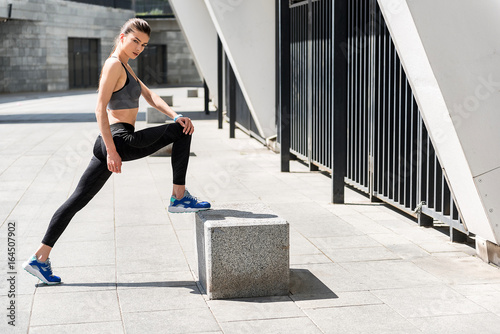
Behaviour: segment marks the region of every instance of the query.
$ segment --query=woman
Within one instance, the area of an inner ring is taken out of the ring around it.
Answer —
[[[100,78],[96,116],[100,132],[94,146],[94,154],[75,191],[63,205],[55,212],[40,246],[33,256],[23,264],[23,268],[47,284],[57,284],[61,282],[60,278],[53,275],[49,258],[52,248],[74,215],[86,205],[103,186],[112,173],[121,173],[122,162],[138,159],[149,155],[170,143],[174,143],[172,149],[173,189],[168,212],[193,212],[210,209],[209,202],[200,202],[185,189],[185,179],[190,151],[191,134],[195,131],[190,119],[174,112],[160,97],[148,89],[135,75],[127,60],[137,58],[147,45],[151,30],[146,21],[134,18],[125,23],[115,43],[115,48],[104,64]],[[138,102],[141,95],[153,107],[174,119],[174,123],[150,128],[135,132],[134,127],[138,111]]]

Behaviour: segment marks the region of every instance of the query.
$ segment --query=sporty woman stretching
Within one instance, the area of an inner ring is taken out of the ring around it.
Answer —
[[[148,89],[135,75],[127,60],[137,58],[149,41],[151,29],[146,21],[139,19],[131,19],[123,26],[115,44],[115,48],[104,64],[99,84],[98,99],[96,110],[96,117],[100,132],[93,149],[93,156],[86,170],[82,176],[74,192],[53,216],[40,246],[33,256],[23,264],[23,268],[47,284],[59,284],[62,278],[53,275],[49,258],[52,248],[75,214],[85,206],[97,193],[113,173],[121,173],[122,161],[129,161],[145,157],[173,142],[171,162],[173,170],[173,189],[168,212],[193,212],[209,209],[211,205],[207,202],[200,202],[185,189],[185,180],[190,150],[191,135],[195,129],[190,119],[174,112],[160,97]],[[134,126],[138,111],[140,95],[153,107],[174,119],[174,123],[150,128],[135,132]]]

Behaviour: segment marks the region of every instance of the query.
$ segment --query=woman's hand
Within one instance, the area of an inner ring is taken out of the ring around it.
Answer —
[[[115,151],[113,152],[108,152],[107,157],[107,162],[108,170],[115,173],[121,173],[122,160],[121,159],[120,155]]]
[[[189,117],[179,117],[176,122],[180,124],[184,127],[183,132],[185,134],[191,135],[194,131],[194,127]]]

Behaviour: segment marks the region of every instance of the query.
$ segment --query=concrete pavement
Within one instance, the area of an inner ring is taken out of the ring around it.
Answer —
[[[0,265],[0,304],[4,314],[0,323],[0,333],[401,333],[500,333],[500,271],[476,258],[471,245],[453,244],[439,228],[421,228],[413,221],[381,203],[370,203],[366,197],[347,188],[345,205],[330,205],[330,178],[319,172],[311,172],[299,162],[292,162],[290,173],[279,173],[280,157],[238,130],[236,139],[228,139],[228,129],[218,130],[214,114],[206,117],[196,112],[195,130],[187,181],[191,194],[210,201],[215,208],[223,208],[226,203],[264,203],[289,222],[291,230],[291,283],[289,296],[230,300],[207,300],[200,292],[195,277],[194,214],[169,214],[166,210],[171,192],[170,158],[157,156],[124,163],[122,174],[113,176],[98,195],[73,220],[53,250],[51,260],[55,274],[61,276],[64,284],[46,287],[21,269],[21,265],[37,248],[53,213],[72,192],[91,156],[92,146],[98,131],[93,116],[96,92],[83,91],[63,94],[30,94],[0,97],[0,247],[2,251]],[[188,99],[186,88],[157,89],[160,95],[174,94],[174,108],[185,115],[202,109],[203,97]],[[146,103],[142,101],[137,129],[150,126],[143,121]],[[13,301],[15,327],[8,325],[10,310]],[[15,264],[9,269],[9,256],[15,256]],[[15,249],[8,255],[8,245]]]

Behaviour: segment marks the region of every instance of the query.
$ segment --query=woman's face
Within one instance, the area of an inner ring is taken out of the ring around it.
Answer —
[[[137,31],[133,31],[126,35],[122,34],[121,38],[122,46],[122,50],[132,59],[136,59],[139,55],[144,49],[146,47],[149,40],[149,36],[142,32]]]

